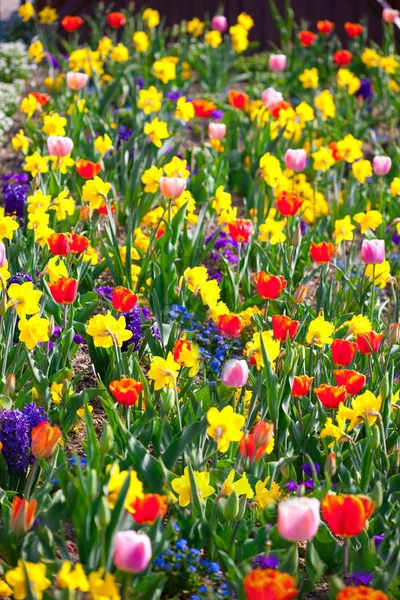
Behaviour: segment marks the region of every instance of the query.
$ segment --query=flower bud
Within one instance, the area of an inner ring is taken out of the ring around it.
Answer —
[[[325,462],[324,469],[325,476],[333,477],[335,475],[336,471],[336,454],[333,452],[329,452],[329,453],[326,458]]]
[[[163,411],[168,414],[172,409],[174,405],[175,401],[175,394],[173,389],[169,389],[165,394],[162,394],[161,402],[162,404]]]
[[[103,495],[98,506],[97,515],[97,519],[99,527],[106,527],[110,523],[111,517],[111,511],[109,505],[108,499]]]
[[[400,344],[400,323],[392,323],[388,325],[387,330],[387,338],[390,344],[394,345],[395,344]]]
[[[383,489],[381,481],[377,480],[376,479],[374,486],[370,495],[370,497],[375,504],[377,509],[378,508],[382,505],[383,499]]]
[[[398,10],[391,8],[384,8],[382,14],[382,18],[384,22],[392,24],[397,19],[400,17],[400,13]]]
[[[74,144],[71,138],[63,136],[52,136],[47,139],[47,146],[49,154],[61,158],[70,155],[72,151]]]
[[[2,316],[6,313],[7,309],[7,295],[8,294],[4,293],[0,301],[0,316]]]
[[[212,29],[218,31],[222,33],[225,32],[228,26],[226,17],[222,15],[218,15],[213,17],[211,21],[211,25]]]
[[[269,57],[268,65],[269,69],[273,72],[282,72],[285,70],[287,61],[286,55],[282,54],[271,54]]]
[[[51,314],[49,318],[48,333],[50,339],[53,335],[55,330],[54,316],[52,315]]]
[[[387,398],[390,392],[390,387],[389,378],[387,373],[386,372],[381,382],[379,389],[379,394],[383,401]]]
[[[74,72],[71,71],[66,73],[66,80],[68,88],[72,90],[77,91],[83,89],[86,85],[89,79],[88,75],[84,73]]]
[[[370,448],[375,450],[379,448],[380,444],[380,434],[379,427],[375,424],[374,424],[371,429]]]
[[[120,531],[115,535],[114,546],[114,553],[113,558],[116,568],[122,571],[132,573],[138,573],[142,572],[147,568],[152,556],[152,548],[150,538],[145,534],[141,534],[131,530]]]
[[[307,155],[305,149],[288,149],[285,154],[284,159],[286,167],[291,170],[298,172],[302,171],[306,167]]]
[[[392,162],[390,157],[384,156],[375,156],[373,159],[373,170],[376,175],[383,175],[383,176],[388,174],[390,170]]]
[[[85,222],[89,221],[92,215],[92,210],[89,205],[85,205],[80,209],[79,218],[80,221]]]
[[[273,424],[262,420],[254,427],[253,432],[253,438],[254,442],[257,447],[264,446],[268,444],[270,440],[272,433],[273,435],[274,428]]]
[[[296,304],[300,304],[304,302],[308,291],[308,289],[306,285],[300,284],[295,291],[295,292],[293,296],[293,302]]]
[[[37,503],[35,499],[28,500],[19,498],[18,496],[14,496],[10,512],[9,525],[10,529],[16,534],[24,534],[32,528],[35,518]]]
[[[223,514],[226,520],[231,521],[236,519],[239,508],[239,500],[237,492],[233,490],[228,498],[223,510]]]
[[[111,425],[107,422],[103,420],[103,429],[100,440],[100,451],[104,454],[108,452],[112,449],[114,442],[114,436],[113,431]]]
[[[285,374],[289,374],[292,370],[295,358],[295,353],[293,350],[289,350],[291,351],[287,352],[282,366],[282,369]]]
[[[56,426],[52,427],[48,421],[42,421],[32,429],[31,435],[32,439],[31,449],[32,453],[35,458],[44,459],[50,458],[54,451],[61,437],[61,430]]]
[[[159,182],[160,186],[160,190],[163,197],[167,199],[175,199],[181,196],[184,191],[186,187],[186,180],[182,178],[178,177],[161,177]]]
[[[303,236],[302,237],[301,227],[299,226],[297,226],[293,235],[292,240],[292,245],[294,246],[298,246],[301,244]]]
[[[239,521],[244,517],[245,511],[247,504],[247,497],[246,495],[242,495],[240,498],[239,503],[239,507],[238,512],[236,516],[236,521]]]
[[[12,397],[15,395],[16,387],[16,379],[14,374],[9,374],[6,379],[3,389],[3,394],[7,396]]]
[[[227,362],[223,368],[222,379],[223,383],[229,387],[238,388],[244,387],[246,385],[249,375],[249,371],[247,363],[245,360],[238,360],[234,359]]]
[[[6,263],[6,250],[5,246],[3,242],[0,242],[0,268],[4,267],[5,263]]]

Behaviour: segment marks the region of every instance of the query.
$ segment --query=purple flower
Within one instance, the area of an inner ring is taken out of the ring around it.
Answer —
[[[303,485],[308,488],[310,489],[314,489],[314,484],[313,480],[305,480],[300,482],[299,485]]]
[[[306,476],[311,477],[313,476],[313,472],[311,463],[308,462],[308,463],[303,464],[301,467],[302,470]],[[315,462],[313,463],[317,476],[320,472],[320,467],[317,462],[316,464]]]
[[[220,120],[223,119],[224,115],[224,111],[220,109],[216,109],[211,113],[211,117],[214,119]]]
[[[124,314],[126,322],[126,329],[132,332],[132,337],[123,344],[123,350],[127,349],[129,345],[134,344],[134,349],[136,352],[139,348],[142,337],[142,325],[141,312],[139,304],[136,304],[132,309]]]
[[[367,79],[361,79],[360,82],[360,87],[356,93],[357,97],[361,97],[365,100],[371,100],[374,96],[374,95],[371,82]]]
[[[252,564],[252,569],[258,568],[263,570],[268,569],[275,569],[279,563],[280,562],[279,558],[273,555],[266,556],[262,555],[256,557]]]
[[[3,445],[2,450],[2,454],[7,464],[10,475],[19,475],[25,473],[28,467],[30,460],[30,425],[25,415],[17,409],[13,410],[4,409],[0,411],[0,441]]]
[[[182,91],[178,90],[176,91],[169,91],[167,94],[168,99],[173,102],[176,102],[180,97],[184,96],[184,93]]]
[[[34,402],[31,403],[29,403],[23,408],[22,413],[26,419],[29,425],[30,431],[37,425],[43,421],[50,421],[45,411],[42,407],[37,406]]]
[[[105,285],[94,289],[94,290],[98,295],[111,301],[113,293],[113,288],[109,286]]]
[[[295,492],[298,490],[299,486],[293,479],[289,481],[285,484],[285,486],[289,492]]]
[[[85,340],[80,334],[76,333],[73,338],[73,342],[76,344],[85,344],[86,342]]]
[[[54,55],[49,52],[46,52],[45,59],[49,66],[55,69],[59,69],[60,67],[60,65],[58,61]]]
[[[22,284],[26,282],[33,282],[33,279],[31,275],[26,273],[21,272],[17,272],[16,274],[11,277],[8,281],[7,286],[8,288],[12,283]]]
[[[373,540],[376,548],[378,548],[382,543],[384,541],[385,535],[383,532],[382,534],[373,536]]]
[[[350,574],[344,578],[345,585],[350,585],[357,586],[362,585],[367,586],[371,583],[373,579],[373,575],[367,572],[355,572]]]
[[[27,201],[27,197],[29,190],[29,186],[23,183],[16,183],[3,184],[2,188],[4,200],[5,213],[9,215],[15,215],[23,222],[25,205]]]

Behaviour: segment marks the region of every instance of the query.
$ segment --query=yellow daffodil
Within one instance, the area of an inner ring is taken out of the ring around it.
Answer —
[[[150,86],[147,90],[143,89],[139,91],[139,99],[137,103],[137,107],[143,110],[144,114],[148,115],[152,112],[159,112],[161,108],[161,102],[163,97],[163,93],[158,91],[155,86]]]
[[[187,167],[187,161],[179,158],[175,155],[171,160],[171,161],[165,164],[163,168],[165,173],[167,177],[177,177],[185,179],[188,179],[190,175],[190,172]]]
[[[112,141],[108,134],[104,134],[103,136],[99,136],[95,139],[94,144],[94,148],[103,158],[105,155],[112,147],[113,146]]]
[[[360,212],[353,216],[353,220],[360,224],[361,233],[363,234],[369,229],[375,230],[383,223],[382,215],[379,211],[375,210],[371,210],[364,213]]]
[[[184,474],[180,477],[174,479],[171,483],[172,488],[178,495],[178,499],[180,507],[185,507],[189,505],[191,501],[191,489],[188,466],[184,468]],[[209,485],[210,476],[208,472],[204,472],[194,471],[194,476],[199,497],[205,502],[208,497],[215,492],[215,489]]]
[[[211,30],[204,35],[204,38],[205,44],[210,46],[213,48],[217,48],[222,42],[222,36],[220,32],[216,30]]]
[[[97,209],[104,203],[111,188],[111,184],[103,181],[99,176],[95,176],[93,180],[86,181],[82,189],[82,202],[88,202],[91,209]]]
[[[117,319],[108,311],[106,315],[97,314],[90,319],[86,329],[87,334],[92,336],[95,347],[108,348],[112,347],[114,343],[120,347],[122,346],[123,342],[129,340],[132,336],[132,332],[126,329],[126,321],[124,316],[121,316]]]
[[[117,582],[115,576],[108,572],[106,574],[104,566],[96,571],[90,572],[88,577],[89,583],[90,600],[120,600],[121,598]]]
[[[270,489],[266,487],[270,479],[268,475],[264,481],[259,480],[255,486],[255,499],[258,509],[262,510],[276,504],[282,495],[282,491],[280,487],[277,483],[273,482]]]
[[[40,315],[36,314],[29,319],[21,319],[18,323],[18,328],[20,331],[19,340],[24,343],[29,350],[33,350],[37,343],[49,341],[49,330],[50,322],[46,319],[38,316]]]
[[[346,334],[346,338],[351,335],[357,336],[355,335],[366,333],[372,330],[372,326],[370,320],[365,316],[361,314],[353,315],[352,319],[343,323],[342,327],[347,325],[348,329]]]
[[[185,122],[187,122],[194,118],[195,114],[194,107],[192,102],[187,102],[185,96],[181,96],[178,100],[176,105],[175,118]]]
[[[162,144],[161,140],[169,138],[167,123],[159,120],[156,116],[150,123],[146,123],[144,127],[144,131],[145,135],[149,136],[150,140],[156,147],[160,148]]]
[[[153,357],[147,376],[154,381],[154,389],[157,391],[164,387],[169,388],[173,388],[176,382],[177,376],[181,366],[174,360],[173,354],[169,352],[166,359],[158,356]]]
[[[44,116],[44,126],[42,127],[42,131],[50,136],[65,136],[66,133],[65,126],[67,123],[67,118],[63,117],[56,113]]]
[[[192,36],[197,38],[198,37],[203,33],[205,26],[205,22],[201,21],[196,17],[191,20],[187,22],[187,32],[192,35]]]
[[[322,114],[322,119],[325,121],[330,118],[335,118],[336,114],[336,108],[332,94],[329,90],[324,90],[318,95],[317,95],[314,102],[316,107],[319,108]]]
[[[36,63],[40,63],[43,59],[45,57],[45,53],[44,48],[40,40],[35,40],[37,41],[32,42],[29,47],[28,50],[28,56],[33,59]]]
[[[347,214],[343,219],[335,220],[335,227],[333,235],[337,244],[343,241],[349,241],[353,240],[354,236],[353,231],[355,227],[351,222],[351,217]]]
[[[362,141],[355,138],[350,134],[347,134],[344,139],[337,142],[337,149],[339,153],[343,155],[343,159],[348,163],[352,163],[357,160],[362,158]]]
[[[308,89],[310,88],[315,89],[318,87],[319,79],[318,69],[315,66],[310,69],[305,69],[299,76],[299,81],[303,84],[303,88]]]
[[[373,172],[372,171],[372,166],[370,160],[359,160],[352,163],[352,172],[355,178],[361,183],[365,183],[366,179],[372,176]]]
[[[23,98],[21,102],[20,109],[20,111],[26,114],[28,119],[30,119],[38,108],[38,103],[36,99],[32,94],[28,94],[28,96]]]
[[[42,295],[41,291],[35,289],[33,283],[28,281],[22,284],[15,283],[9,286],[8,292],[9,301],[7,306],[13,308],[21,319],[25,319],[27,315],[32,315],[39,312],[40,310],[39,302]]]
[[[137,474],[134,470],[126,471],[127,470],[121,471],[118,464],[113,464],[109,470],[110,478],[107,487],[107,498],[110,509],[113,509],[117,500],[121,490],[128,476],[129,478],[129,485],[124,505],[125,509],[131,513],[135,512],[132,506],[136,498],[140,498],[143,497],[143,484],[138,478]]]
[[[155,165],[150,168],[144,171],[140,181],[145,185],[144,190],[147,193],[154,193],[158,191],[159,185],[159,181],[162,176],[163,172],[162,168],[159,168]]]
[[[88,593],[90,588],[88,579],[81,563],[74,564],[68,561],[64,561],[61,566],[56,578],[56,587],[60,589],[78,590],[84,593]]]
[[[273,366],[280,352],[280,342],[274,339],[271,331],[265,331],[260,334],[259,332],[254,333],[251,341],[246,344],[245,353],[250,359],[250,364],[256,364],[258,369],[265,367],[262,348],[262,343],[269,359]]]
[[[29,147],[29,138],[27,137],[22,129],[19,130],[19,131],[11,140],[12,145],[14,150],[17,152],[20,150],[25,154],[27,154]]]
[[[144,21],[149,29],[150,29],[154,28],[158,26],[160,22],[160,15],[158,11],[154,9],[148,8],[143,12],[142,17],[143,21]]]
[[[375,276],[374,281],[376,286],[378,286],[382,289],[385,287],[390,276],[390,265],[389,261],[385,260],[380,264],[375,264]],[[373,279],[373,265],[369,263],[366,267],[365,275],[369,278],[372,283]]]
[[[248,481],[246,473],[243,473],[241,477],[238,480],[234,481],[236,475],[235,470],[232,469],[223,483],[221,489],[221,494],[228,496],[234,491],[239,495],[237,496],[245,495],[249,499],[254,498],[254,492],[251,487],[250,483]]]
[[[29,21],[33,16],[35,13],[35,11],[32,3],[28,1],[20,6],[18,10],[18,14],[21,19],[25,22]]]
[[[48,589],[52,584],[51,580],[46,577],[46,565],[43,563],[38,563],[24,562],[19,559],[17,567],[8,571],[5,576],[6,581],[13,591],[13,596],[15,600],[21,600],[27,597],[28,593],[27,578],[28,576],[30,589],[37,599],[38,600],[42,600],[44,591]]]
[[[244,426],[245,420],[245,416],[235,413],[232,406],[226,406],[220,411],[215,407],[210,408],[207,413],[207,419],[209,426],[206,433],[216,441],[220,452],[225,452],[228,450],[230,442],[238,442],[243,437],[243,433],[239,430]]]
[[[116,45],[116,46],[112,48],[111,55],[112,60],[115,62],[125,62],[129,60],[129,53],[128,49],[125,45],[120,42]]]
[[[0,207],[0,240],[3,240],[5,238],[12,240],[15,230],[19,229],[19,225],[17,221],[13,217],[9,216],[5,216],[5,209],[2,207]]]
[[[147,51],[149,47],[149,38],[147,34],[143,31],[136,31],[133,35],[133,43],[135,47],[136,52],[142,53]]]
[[[319,315],[317,318],[310,322],[306,337],[306,342],[311,345],[312,344],[321,347],[325,344],[332,344],[333,340],[332,335],[335,329],[334,326],[327,321],[325,321],[323,315]]]

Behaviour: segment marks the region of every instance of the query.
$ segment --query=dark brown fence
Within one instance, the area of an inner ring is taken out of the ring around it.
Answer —
[[[262,48],[270,47],[270,43],[277,43],[279,38],[271,14],[268,0],[135,0],[135,10],[144,6],[150,6],[160,11],[161,15],[166,17],[168,26],[179,22],[183,19],[190,19],[196,16],[201,18],[207,13],[212,16],[220,6],[224,6],[224,13],[230,24],[234,23],[238,14],[243,11],[249,13],[255,21],[255,27],[252,29],[250,39],[259,42]],[[363,17],[367,19],[369,24],[370,37],[375,41],[380,42],[382,28],[381,23],[381,17],[382,7],[378,0],[291,0],[297,23],[301,20],[308,21],[314,30],[316,21],[320,19],[328,19],[336,23],[336,31],[340,34],[346,21],[357,22]],[[99,0],[39,0],[39,6],[50,5],[58,9],[62,16],[66,15],[87,14],[95,15]],[[115,0],[111,2],[106,0],[105,4],[116,10],[130,6],[129,0]],[[392,0],[391,5],[400,9],[400,0]],[[276,0],[277,7],[283,10],[284,0]]]

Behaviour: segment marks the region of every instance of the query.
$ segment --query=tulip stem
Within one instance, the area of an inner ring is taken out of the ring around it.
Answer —
[[[371,305],[371,324],[373,324],[374,311],[375,299],[375,274],[376,266],[374,263],[372,266],[372,286]]]
[[[180,431],[182,431],[182,423],[180,409],[179,402],[179,398],[177,386],[176,381],[174,383],[174,391],[176,406],[177,413]]]
[[[30,469],[24,488],[23,495],[29,500],[32,485],[38,469],[40,464],[40,459],[36,458],[35,459]]]
[[[347,573],[348,569],[349,555],[349,538],[345,538],[344,540],[343,551],[342,573],[343,577],[345,577]]]
[[[264,315],[264,321],[266,324],[267,320],[268,314],[269,301],[267,300],[265,304]]]

